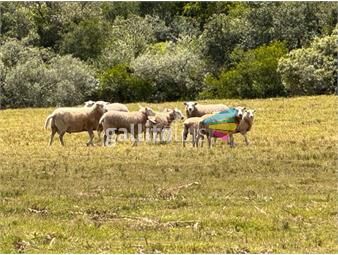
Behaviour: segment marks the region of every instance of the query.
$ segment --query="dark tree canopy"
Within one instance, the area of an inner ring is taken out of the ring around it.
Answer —
[[[335,42],[337,38],[337,3],[332,2],[140,2],[0,2],[0,84],[2,104],[10,107],[23,106],[44,106],[60,104],[73,105],[86,98],[100,98],[108,100],[125,102],[138,101],[160,101],[184,99],[237,97],[241,98],[270,97],[290,95],[302,95],[322,93],[332,93],[336,74],[334,70],[337,48]],[[13,100],[13,96],[20,95],[25,96],[25,101]],[[81,89],[80,81],[87,90],[75,96]],[[68,65],[66,75],[62,65]]]

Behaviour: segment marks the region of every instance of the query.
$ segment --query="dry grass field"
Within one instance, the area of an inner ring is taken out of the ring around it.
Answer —
[[[143,144],[133,148],[129,142],[123,142],[113,147],[86,147],[87,134],[65,134],[65,148],[55,139],[53,146],[47,147],[50,131],[43,128],[45,119],[54,109],[20,109],[0,111],[0,253],[156,253],[225,253],[265,252],[292,253],[337,253],[337,190],[336,161],[337,143],[336,96],[317,96],[317,97],[281,98],[269,100],[212,100],[204,102],[224,103],[230,105],[241,105],[256,109],[255,123],[248,136],[251,144],[246,147],[240,134],[236,136],[237,147],[231,149],[221,140],[210,150],[205,146],[196,150],[189,144],[184,149],[179,141],[168,144]],[[156,110],[176,106],[183,110],[182,102],[149,105]],[[175,127],[181,132],[182,123],[175,123]],[[137,104],[129,104],[130,110],[137,109]]]

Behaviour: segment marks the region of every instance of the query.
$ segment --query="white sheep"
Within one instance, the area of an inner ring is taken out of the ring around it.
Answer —
[[[223,104],[215,104],[205,105],[201,105],[196,102],[190,101],[191,102],[186,102],[184,103],[186,112],[187,118],[194,117],[201,117],[206,114],[210,114],[216,112],[224,111],[225,110],[229,107]]]
[[[201,146],[203,147],[204,134],[200,133],[199,130],[199,123],[206,118],[214,114],[207,114],[201,117],[194,117],[188,118],[184,121],[183,125],[182,140],[183,147],[185,147],[186,140],[189,133],[192,137],[192,143],[193,147],[198,147],[198,143],[199,139],[203,139],[202,140]]]
[[[63,137],[65,133],[73,133],[87,131],[89,135],[89,140],[86,145],[93,145],[93,141],[94,135],[93,131],[97,128],[99,121],[102,116],[104,112],[103,105],[99,103],[95,103],[90,107],[83,107],[79,108],[77,107],[59,108],[55,110],[52,114],[48,116],[45,122],[46,130],[51,120],[51,135],[49,145],[52,145],[53,139],[56,133],[60,134],[59,135],[60,144],[64,145]]]
[[[86,101],[84,104],[85,107],[90,107],[94,105],[95,103],[99,103],[100,104],[105,105],[109,104],[109,102],[103,101],[96,101],[88,100],[90,101]]]
[[[137,145],[138,141],[138,134],[144,132],[146,122],[149,116],[155,115],[154,111],[148,107],[142,107],[139,111],[133,112],[129,112],[109,111],[103,114],[99,122],[98,130],[104,131],[104,146],[106,146],[108,137],[107,132],[115,133],[116,135],[121,133],[125,134],[130,133],[134,137],[134,141],[133,145]]]
[[[160,134],[160,142],[164,141],[163,140],[163,131],[166,129],[170,129],[170,127],[173,121],[177,120],[181,120],[185,119],[183,114],[179,109],[175,108],[173,109],[165,109],[164,112],[156,112],[154,116],[150,116],[147,121],[146,124],[146,128],[149,132],[151,141],[152,140],[156,140],[158,133]]]
[[[229,134],[230,138],[230,142],[229,143],[232,148],[235,144],[234,143],[234,135],[235,133],[239,133],[243,135],[245,140],[245,142],[248,146],[249,144],[249,142],[246,134],[251,130],[254,120],[254,116],[255,110],[246,110],[244,113],[242,118],[238,126],[234,132]]]
[[[197,141],[195,142],[198,144],[200,138],[204,135],[206,135],[208,143],[208,147],[211,148],[211,137],[215,137],[215,141],[216,139],[216,138],[213,134],[214,130],[210,129],[207,125],[205,125],[203,121],[205,118],[205,116],[204,115],[198,126],[198,133],[196,136]],[[245,109],[245,107],[235,107],[237,110],[235,118],[238,126],[243,116]],[[229,135],[231,134],[229,133],[228,133]],[[212,115],[214,114],[210,114]],[[210,115],[209,116],[206,117],[209,117]]]
[[[96,102],[104,105],[105,111],[118,111],[127,112],[129,111],[127,106],[123,104],[119,103],[111,103],[103,101],[96,101]],[[85,107],[91,107],[95,102],[95,101],[90,100],[85,102]]]

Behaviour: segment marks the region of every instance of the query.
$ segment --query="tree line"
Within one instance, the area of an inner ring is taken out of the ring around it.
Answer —
[[[127,2],[1,2],[0,7],[0,95],[1,105],[7,107],[31,107],[80,104],[89,98],[123,102],[146,101],[153,102],[210,98],[260,98],[301,95],[329,94],[335,92],[337,81],[337,3],[329,2]]]

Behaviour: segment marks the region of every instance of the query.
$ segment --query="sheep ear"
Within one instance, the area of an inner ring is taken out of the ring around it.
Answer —
[[[148,120],[154,124],[156,124],[155,117],[154,116],[150,116],[149,115]]]
[[[184,102],[184,105],[187,105],[187,102]]]
[[[199,103],[195,102],[194,105],[195,106]]]

